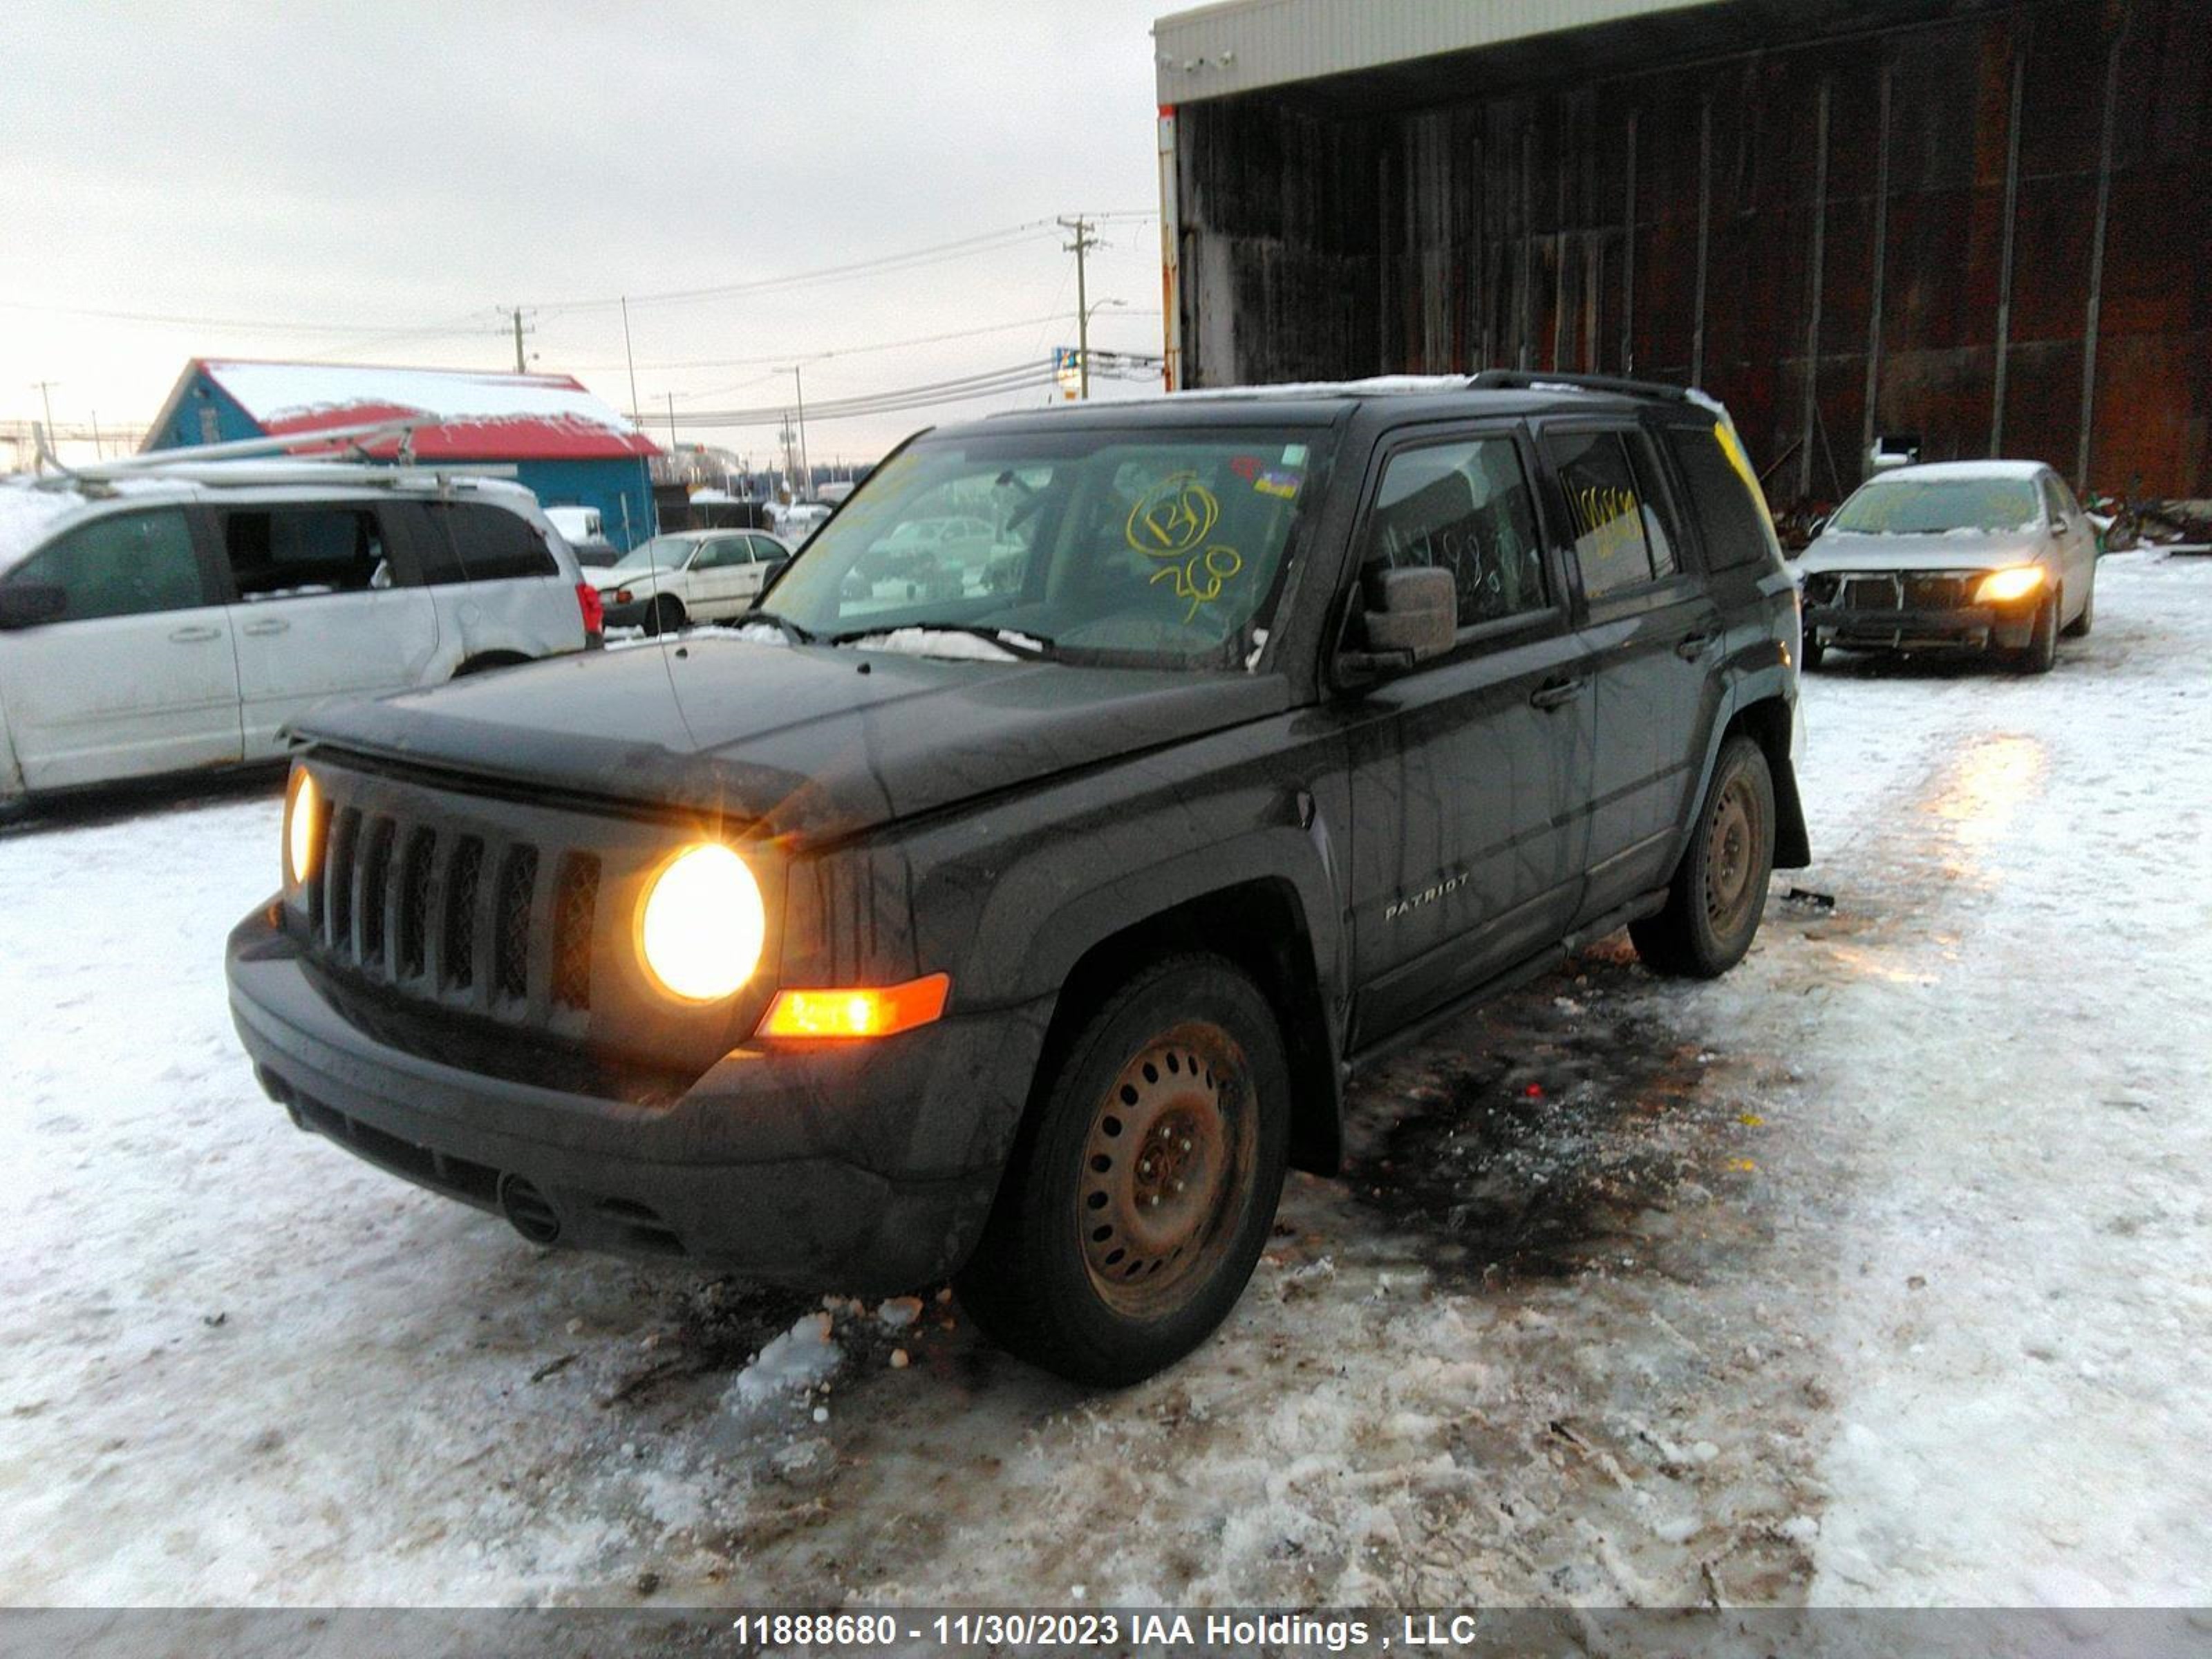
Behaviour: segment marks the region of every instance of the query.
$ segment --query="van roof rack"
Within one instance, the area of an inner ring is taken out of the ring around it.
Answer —
[[[416,463],[412,453],[412,435],[417,428],[441,424],[428,416],[409,416],[218,443],[154,450],[70,466],[54,457],[40,429],[40,458],[54,469],[39,480],[48,487],[103,490],[126,481],[161,480],[219,487],[344,483],[442,489],[455,478],[513,479],[520,474],[514,463]],[[368,443],[398,439],[398,455],[391,461],[373,460],[366,453]],[[352,454],[297,456],[290,453],[305,448],[326,449],[341,444]]]
[[[1553,387],[1622,395],[1662,398],[1676,402],[1692,402],[1690,389],[1674,384],[1623,377],[1596,374],[1492,368],[1476,373],[1468,382],[1471,389],[1540,391]]]
[[[457,480],[514,480],[520,470],[514,463],[441,463],[420,465],[273,458],[222,461],[185,461],[114,473],[87,470],[70,475],[48,475],[46,482],[75,489],[112,492],[118,485],[136,482],[173,482],[219,488],[326,484],[351,484],[389,488],[438,488]]]

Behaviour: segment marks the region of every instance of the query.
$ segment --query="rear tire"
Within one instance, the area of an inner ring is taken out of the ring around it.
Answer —
[[[1736,964],[1749,949],[1762,917],[1773,866],[1776,815],[1771,774],[1764,753],[1754,740],[1739,734],[1724,743],[1686,848],[1671,882],[1664,908],[1629,926],[1632,939],[1642,960],[1656,972],[1699,978],[1715,978]]]
[[[1286,1166],[1290,1073],[1270,1005],[1249,977],[1218,957],[1188,954],[1141,970],[1103,999],[1068,1046],[1019,1133],[981,1242],[954,1280],[963,1304],[987,1334],[1020,1358],[1079,1383],[1120,1387],[1147,1377],[1198,1347],[1227,1316],[1247,1285],[1273,1221]]]
[[[663,595],[655,599],[648,611],[644,625],[646,634],[650,637],[682,629],[687,620],[685,610],[682,603],[672,596]]]

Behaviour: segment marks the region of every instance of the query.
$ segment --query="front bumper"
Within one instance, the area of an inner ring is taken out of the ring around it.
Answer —
[[[2019,606],[1972,605],[1950,609],[1867,609],[1833,605],[1808,605],[1802,612],[1807,637],[1822,645],[1846,649],[1926,652],[1978,652],[1993,647],[2018,650],[2027,646],[2034,622],[2035,605]]]
[[[603,597],[605,624],[609,628],[643,627],[648,619],[655,595],[648,595],[625,604],[617,604],[610,597]]]
[[[273,905],[245,919],[229,937],[227,969],[234,1019],[261,1083],[301,1126],[411,1182],[507,1217],[533,1241],[635,1255],[684,1257],[773,1283],[860,1292],[909,1288],[942,1276],[963,1261],[986,1218],[1027,1093],[1049,1009],[1033,1007],[952,1018],[883,1042],[732,1050],[671,1104],[647,1104],[561,1091],[453,1066],[371,1036],[326,996],[297,942],[276,927]]]

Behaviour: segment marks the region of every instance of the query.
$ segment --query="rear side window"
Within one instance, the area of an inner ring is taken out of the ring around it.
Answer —
[[[456,501],[426,503],[434,530],[441,532],[447,547],[435,550],[426,561],[426,579],[432,581],[479,581],[556,575],[559,566],[537,531],[519,514],[477,502]],[[439,556],[449,552],[453,562],[446,566]]]
[[[289,507],[229,510],[223,516],[224,549],[239,598],[249,602],[361,591],[392,586],[392,575],[375,514],[368,508]]]
[[[1370,524],[1362,562],[1394,568],[1431,567],[1449,569],[1454,577],[1459,626],[1464,628],[1551,607],[1533,498],[1516,447],[1511,439],[1499,435],[1399,452],[1387,464]]]
[[[1709,568],[1717,571],[1765,563],[1772,557],[1765,511],[1724,448],[1718,429],[1676,428],[1668,429],[1664,439],[1687,487],[1690,513],[1700,535]]]
[[[22,562],[6,578],[9,586],[52,585],[64,589],[66,602],[59,621],[65,623],[196,608],[210,603],[187,521],[182,511],[167,510],[109,516],[80,526]]]
[[[1650,582],[1674,572],[1674,558],[1650,480],[1632,465],[1622,433],[1547,434],[1544,441],[1566,497],[1570,526],[1586,599],[1593,599]]]

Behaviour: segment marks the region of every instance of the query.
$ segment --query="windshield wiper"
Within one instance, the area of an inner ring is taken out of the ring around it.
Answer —
[[[860,640],[906,630],[963,635],[990,642],[1025,660],[1042,660],[1056,653],[1054,640],[1025,630],[995,628],[983,625],[923,622],[885,625],[848,630],[829,636],[825,642],[834,646],[849,645]]]
[[[774,611],[756,608],[743,614],[744,622],[761,622],[775,626],[781,629],[789,641],[794,644],[809,644],[817,642],[819,636],[788,618]]]

